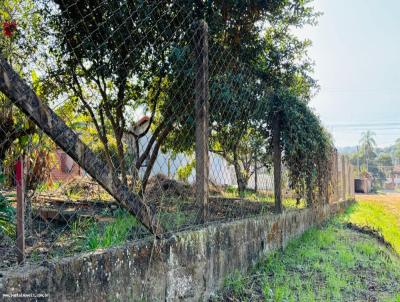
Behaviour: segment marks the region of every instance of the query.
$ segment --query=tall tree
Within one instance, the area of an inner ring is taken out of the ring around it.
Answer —
[[[376,147],[375,134],[372,130],[367,130],[361,134],[360,145],[360,151],[364,158],[367,171],[368,173],[369,171],[369,162],[371,158],[376,156],[375,152],[374,151]]]

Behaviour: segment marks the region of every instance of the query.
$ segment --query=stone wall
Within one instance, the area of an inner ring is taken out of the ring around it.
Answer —
[[[286,212],[280,215],[267,215],[230,222],[212,224],[200,229],[185,231],[177,233],[167,240],[159,241],[149,238],[120,247],[81,255],[43,264],[0,273],[0,301],[19,301],[14,298],[7,298],[7,295],[24,294],[47,294],[48,298],[37,298],[38,301],[197,301],[205,300],[220,288],[226,276],[236,270],[244,272],[262,256],[267,252],[285,247],[289,240],[300,235],[310,227],[324,221],[330,216],[342,211],[351,203],[348,201],[317,208]],[[20,301],[27,301],[26,297]]]

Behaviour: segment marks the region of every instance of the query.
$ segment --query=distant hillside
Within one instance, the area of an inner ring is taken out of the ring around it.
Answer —
[[[357,151],[357,146],[347,146],[345,147],[339,147],[337,148],[339,153],[342,154],[349,154],[353,153]]]
[[[339,147],[337,148],[339,153],[344,154],[349,154],[353,153],[357,151],[357,146],[347,146],[345,147]],[[375,149],[376,153],[378,153],[378,154],[383,152],[386,153],[393,153],[395,149],[395,148],[394,144],[393,146],[384,147],[384,148],[379,147]]]

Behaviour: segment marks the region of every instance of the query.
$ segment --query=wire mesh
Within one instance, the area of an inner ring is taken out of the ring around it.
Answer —
[[[154,225],[165,234],[201,223],[246,217],[272,211],[274,186],[270,144],[267,130],[257,117],[266,114],[268,90],[255,71],[219,42],[218,35],[210,36],[199,27],[198,15],[192,3],[185,1],[97,1],[55,0],[38,2],[29,7],[11,7],[3,23],[4,34],[0,36],[3,58],[0,68],[16,70],[13,79],[21,77],[29,86],[17,85],[17,93],[4,83],[0,97],[0,153],[1,185],[0,206],[1,266],[8,267],[16,264],[16,242],[20,234],[15,237],[16,205],[16,163],[19,159],[24,164],[25,222],[25,254],[28,261],[41,261],[117,245],[155,233]],[[196,138],[196,82],[203,53],[196,52],[196,44],[202,35],[206,35],[209,72],[207,82],[209,93],[208,132],[209,176],[207,180],[210,193],[207,221],[199,219],[204,206],[196,202]],[[291,190],[288,173],[284,169],[283,186],[288,206],[301,207]],[[28,89],[38,97],[26,98],[40,104],[29,112],[20,109],[22,103],[15,95],[25,95]],[[32,19],[24,24],[22,14],[28,11]]]

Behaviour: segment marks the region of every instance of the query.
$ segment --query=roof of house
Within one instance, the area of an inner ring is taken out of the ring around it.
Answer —
[[[151,119],[147,116],[145,115],[142,117],[136,122],[135,127],[139,127]]]

